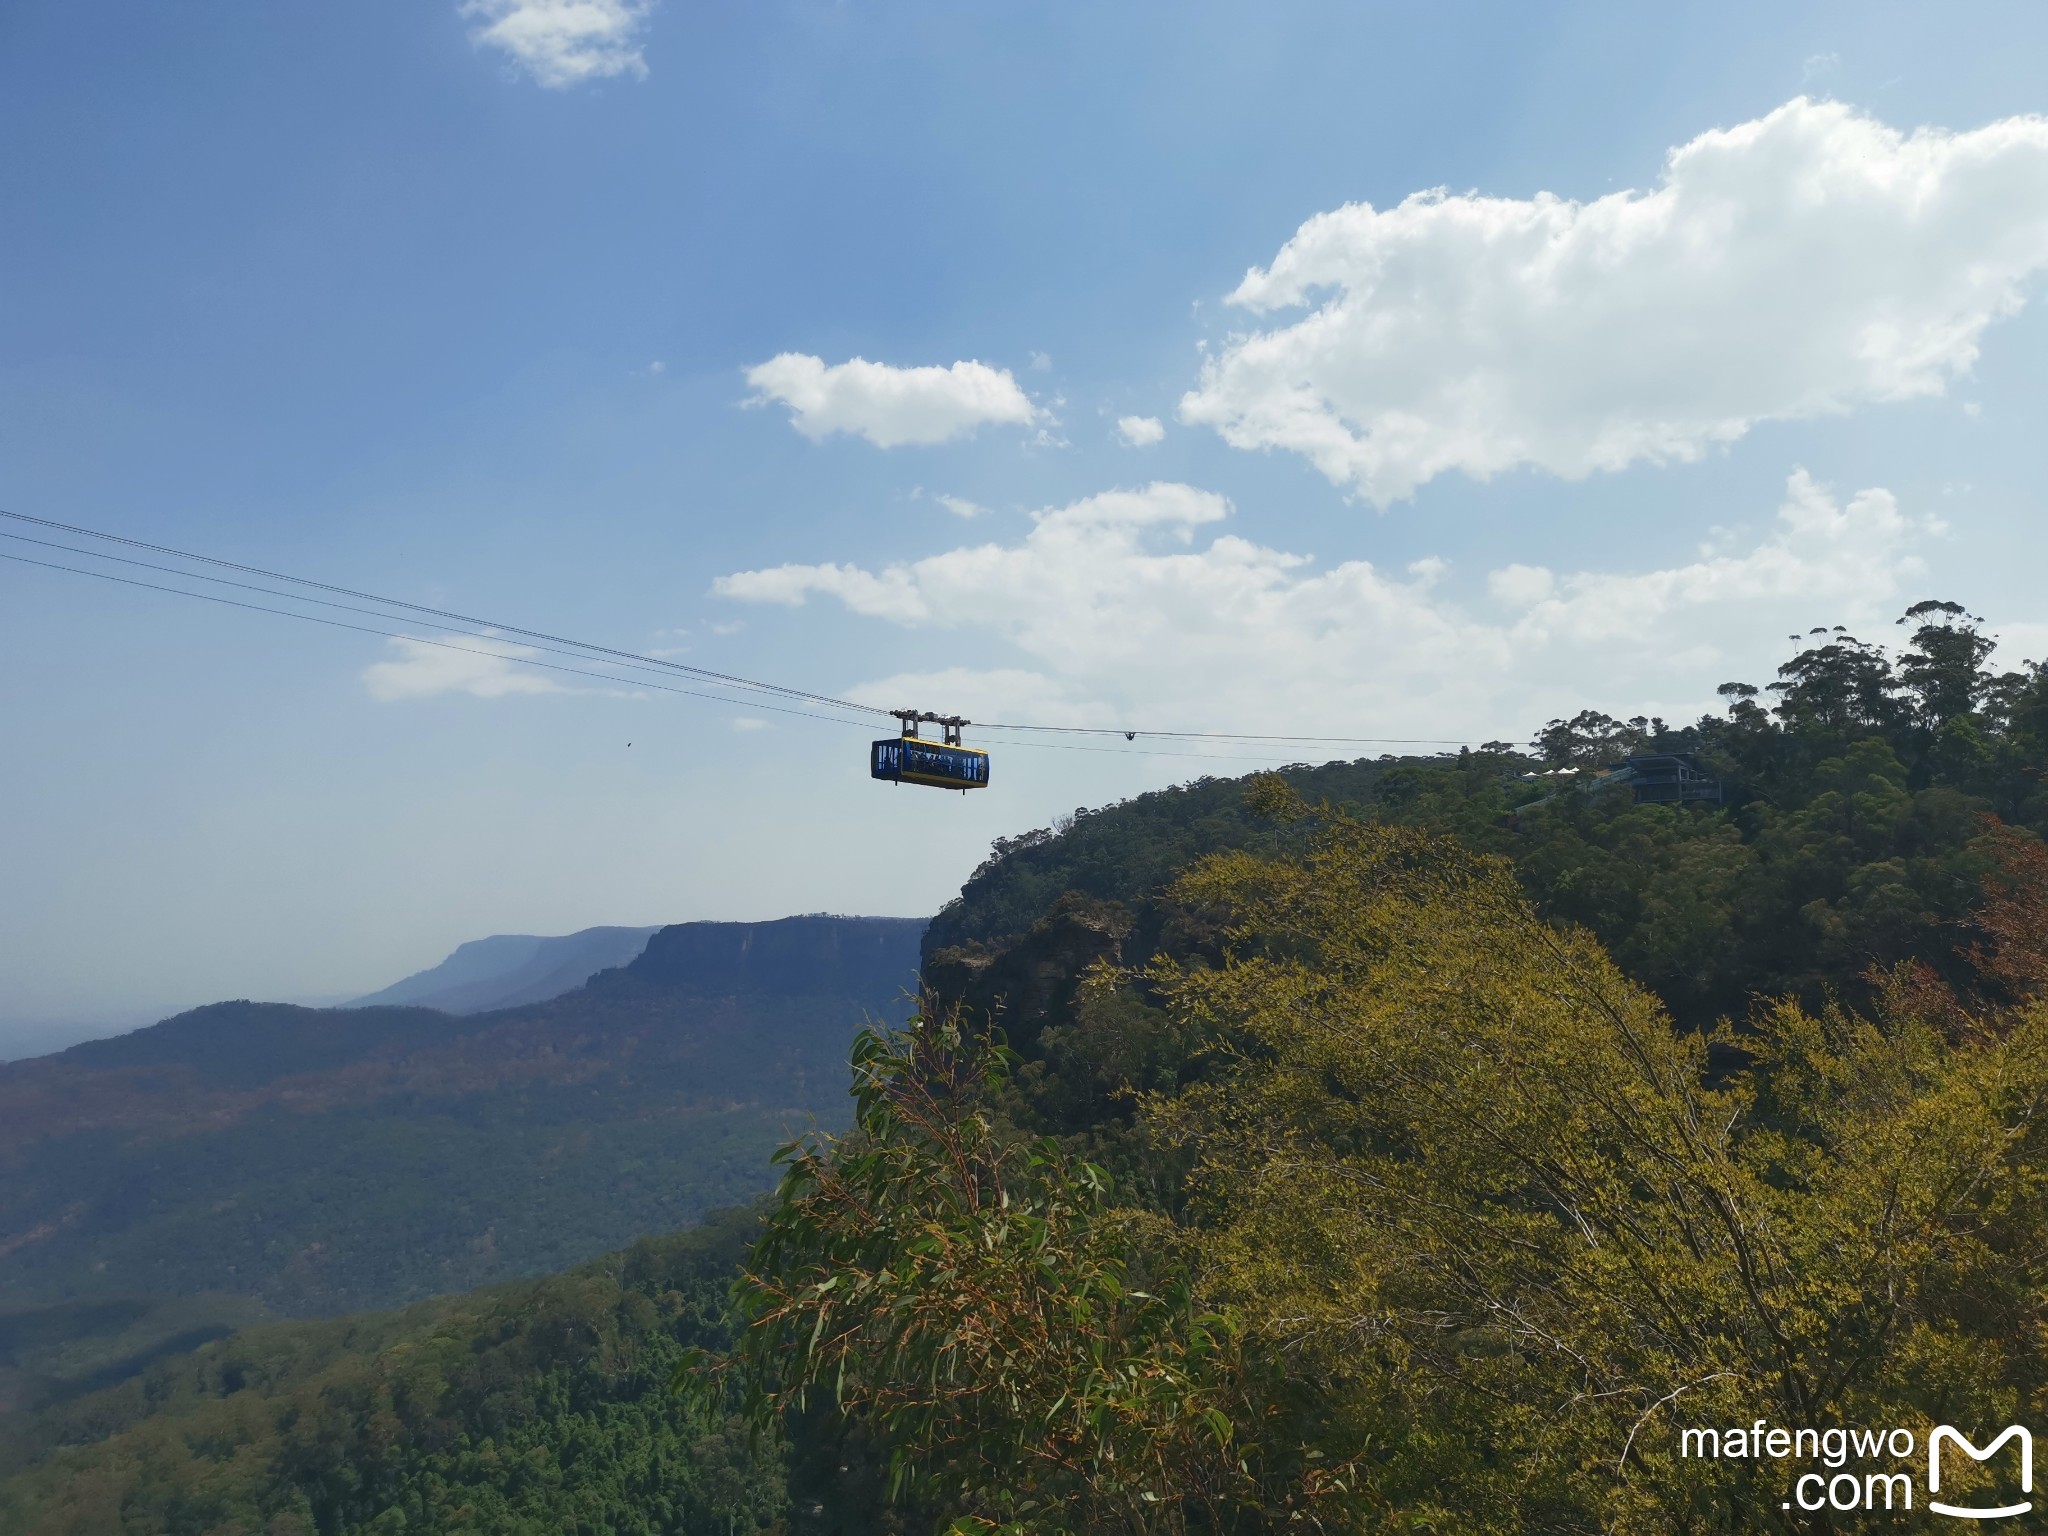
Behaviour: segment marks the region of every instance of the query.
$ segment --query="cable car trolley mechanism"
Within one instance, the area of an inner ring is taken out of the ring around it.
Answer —
[[[962,790],[986,787],[989,781],[989,758],[987,752],[962,745],[961,729],[972,722],[957,716],[941,716],[928,711],[891,710],[901,724],[900,736],[874,741],[871,748],[871,777],[880,780]],[[941,741],[928,740],[919,734],[919,722],[938,724],[942,730]]]

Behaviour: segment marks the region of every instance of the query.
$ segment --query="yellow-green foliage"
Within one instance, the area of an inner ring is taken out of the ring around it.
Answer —
[[[1258,1411],[1244,1396],[1236,1330],[1228,1317],[1198,1310],[1178,1276],[1150,1289],[1133,1277],[1129,1236],[1103,1210],[1104,1173],[1051,1145],[1002,1136],[977,1098],[1010,1064],[1002,1047],[966,1050],[950,1019],[918,1021],[902,1035],[864,1034],[854,1050],[857,1132],[794,1149],[772,1215],[735,1298],[743,1328],[739,1363],[755,1409],[768,1420],[827,1405],[862,1415],[894,1446],[891,1487],[941,1513],[955,1532],[1183,1529],[1189,1513],[1212,1525],[1264,1502],[1239,1431]],[[701,1355],[686,1361],[678,1381],[712,1386],[715,1401],[723,1391]]]
[[[2048,1009],[1973,1016],[1924,977],[1902,972],[1871,1017],[1783,1004],[1716,1038],[1684,1032],[1584,934],[1539,917],[1506,866],[1439,835],[1312,810],[1276,781],[1257,786],[1262,814],[1288,825],[1282,854],[1220,853],[1180,879],[1165,953],[1136,975],[1097,966],[1065,1021],[1043,1031],[1040,1078],[918,1035],[866,1042],[860,1133],[800,1153],[743,1292],[753,1324],[741,1352],[771,1410],[823,1389],[895,1448],[904,1477],[940,1517],[1025,1531],[1738,1532],[1819,1528],[1787,1509],[1785,1463],[1682,1459],[1680,1427],[1741,1425],[1995,1428],[2041,1407],[2043,1149],[2036,1111],[2048,1086]],[[1124,1059],[1135,1120],[1104,1144],[1092,1127],[1036,1149],[1005,1121],[1072,1098],[1087,1055],[1099,1077]],[[1073,1150],[1113,1144],[1128,1170],[1113,1190]]]
[[[1676,1458],[1679,1424],[2003,1424],[2038,1388],[2042,1202],[2036,1110],[2048,1080],[2048,1017],[2037,1011],[1958,1043],[1907,1010],[1902,987],[1878,1021],[1779,1007],[1739,1042],[1752,1064],[1715,1081],[1706,1039],[1674,1032],[1656,1001],[1624,978],[1589,938],[1539,921],[1503,865],[1421,833],[1330,816],[1297,859],[1216,858],[1183,879],[1180,899],[1220,915],[1228,937],[1221,966],[1157,965],[1153,979],[1181,1026],[1208,1044],[1216,1069],[1188,1091],[1147,1101],[1155,1132],[1196,1155],[1188,1217],[1202,1300],[1231,1308],[1312,1406],[1302,1423],[1328,1457],[1350,1459],[1370,1509],[1444,1531],[1763,1529],[1780,1519],[1781,1488],[1744,1486],[1745,1468]]]

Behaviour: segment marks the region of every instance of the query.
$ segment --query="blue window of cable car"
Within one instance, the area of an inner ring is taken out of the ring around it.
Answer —
[[[873,742],[871,750],[871,775],[874,779],[964,790],[986,786],[989,781],[989,757],[985,751],[923,740],[915,737],[893,737]]]

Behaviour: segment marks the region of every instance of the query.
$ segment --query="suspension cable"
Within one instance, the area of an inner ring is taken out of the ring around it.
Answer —
[[[0,508],[0,518],[85,539],[93,539],[178,560],[378,605],[368,608],[48,540],[0,530],[0,538],[265,595],[386,620],[419,623],[447,632],[486,631],[471,638],[520,637],[520,650],[537,650],[635,672],[680,675],[707,685],[781,699],[780,706],[749,698],[748,706],[846,724],[859,723],[793,706],[806,705],[868,717],[888,717],[892,711],[850,700],[417,603]],[[1469,745],[1452,739],[1146,729],[1011,722],[975,722],[976,730],[1026,734],[1256,745],[1321,746],[1401,745],[1447,747]],[[597,672],[345,622],[22,556],[0,554],[9,560],[420,644],[492,657],[510,663],[634,684],[672,693],[730,703],[741,702],[728,696]],[[1149,753],[1128,747],[1088,749],[1148,755],[1208,756],[1200,753]]]

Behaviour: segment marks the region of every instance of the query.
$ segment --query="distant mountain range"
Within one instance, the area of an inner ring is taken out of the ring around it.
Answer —
[[[628,964],[638,956],[658,927],[593,927],[564,936],[499,935],[463,943],[440,963],[374,993],[350,1001],[346,1007],[419,1006],[460,1016],[544,1001],[576,989],[600,971]]]
[[[811,1123],[839,1126],[847,1119],[847,1044],[865,1018],[900,1019],[916,978],[923,919],[806,916],[761,923],[691,923],[589,943],[574,966],[632,944],[641,954],[554,998],[464,1015],[412,1005],[317,1009],[253,1002],[216,1003],[128,1034],[0,1066],[0,1314],[18,1305],[223,1293],[252,1299],[276,1314],[315,1315],[378,1306],[566,1266],[766,1189],[774,1146]],[[423,996],[495,985],[536,987],[537,947],[489,977],[481,964]]]
[[[294,998],[290,1001],[309,1007],[422,1006],[459,1016],[543,1001],[576,989],[601,970],[629,964],[659,927],[594,927],[564,936],[499,935],[462,944],[439,964],[361,998],[338,995]],[[162,1014],[49,1022],[30,1019],[0,1019],[0,1063],[53,1053],[80,1042],[121,1034],[160,1018]]]

